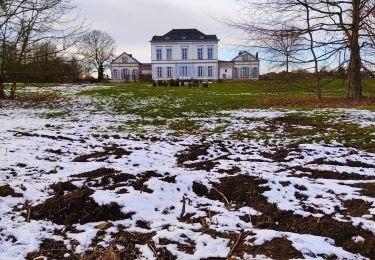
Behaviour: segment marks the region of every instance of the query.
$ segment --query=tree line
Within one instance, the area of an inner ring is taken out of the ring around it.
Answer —
[[[361,100],[363,96],[363,78],[364,72],[373,77],[373,71],[368,67],[374,65],[375,35],[375,0],[369,0],[283,0],[244,0],[240,20],[228,22],[230,26],[241,31],[248,45],[261,49],[265,60],[284,68],[288,74],[291,65],[296,65],[314,71],[316,96],[322,99],[321,68],[329,65],[339,71],[345,69],[348,78],[347,93],[347,99]]]
[[[94,70],[98,72],[99,81],[104,79],[104,68],[114,55],[115,43],[111,36],[105,32],[97,30],[89,30],[83,20],[79,18],[77,8],[70,0],[0,0],[0,99],[7,98],[5,91],[5,83],[13,83],[12,91],[15,91],[17,82],[70,82],[79,80],[88,75]],[[15,95],[11,92],[10,97]]]
[[[347,95],[349,99],[359,100],[363,99],[363,73],[374,76],[369,66],[374,66],[375,34],[375,0],[240,0],[244,4],[239,20],[227,22],[231,27],[242,32],[246,41],[246,46],[259,48],[263,54],[263,60],[285,68],[287,76],[293,64],[312,71],[315,79],[315,91],[318,98],[322,99],[322,69],[328,66],[347,76]],[[108,33],[98,30],[89,30],[79,17],[76,6],[72,4],[72,0],[0,0],[0,98],[5,98],[4,83],[11,82],[16,86],[16,82],[66,82],[79,80],[95,71],[98,75],[98,80],[103,82],[105,68],[114,56],[115,42]]]

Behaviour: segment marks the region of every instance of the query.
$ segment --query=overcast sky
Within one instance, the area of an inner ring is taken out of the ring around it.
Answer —
[[[220,22],[222,19],[236,19],[241,6],[237,0],[75,0],[80,11],[81,16],[85,17],[87,22],[95,29],[106,31],[115,39],[117,47],[116,54],[120,54],[125,51],[132,54],[142,62],[150,62],[150,41],[153,35],[163,35],[173,28],[196,28],[207,34],[216,34],[220,40],[220,44],[219,59],[231,59],[237,54],[238,50],[235,46],[237,36],[226,25]]]

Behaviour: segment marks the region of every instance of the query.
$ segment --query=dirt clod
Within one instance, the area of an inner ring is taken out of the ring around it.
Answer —
[[[63,241],[57,241],[50,239],[46,239],[41,242],[40,248],[38,252],[32,252],[27,254],[26,259],[28,260],[32,260],[42,256],[47,258],[48,259],[64,259],[71,260],[76,259],[78,258],[74,257],[72,251],[67,250],[67,249]],[[70,255],[70,257],[65,257],[65,253]]]
[[[199,156],[209,155],[208,154],[208,150],[210,146],[207,144],[196,144],[189,146],[187,149],[180,153],[176,155],[177,157],[177,163],[180,165],[187,161],[193,161],[197,160]]]
[[[104,146],[103,151],[97,151],[89,154],[77,156],[73,161],[74,162],[80,162],[99,161],[103,161],[108,160],[110,156],[114,156],[115,159],[119,159],[123,157],[124,156],[129,155],[132,153],[122,148],[117,145],[111,145],[113,146],[105,147]]]
[[[12,187],[10,185],[6,184],[7,185],[0,186],[0,197],[5,197],[9,196],[14,197],[20,197],[24,196],[20,193],[16,193]]]
[[[192,186],[193,192],[199,196],[204,197],[202,196],[207,196],[209,191],[207,187],[204,185],[195,181],[194,181]]]
[[[60,225],[85,224],[91,222],[95,222],[112,220],[113,221],[130,218],[135,213],[128,213],[126,214],[122,213],[120,207],[115,202],[108,205],[98,205],[91,196],[94,192],[87,188],[85,188],[80,190],[72,191],[63,196],[59,194],[32,208],[31,215],[31,219],[40,220],[46,219]]]
[[[291,259],[302,259],[303,255],[293,247],[292,242],[285,238],[275,238],[269,241],[268,241],[261,245],[254,246],[247,250],[248,253],[255,256],[258,255],[264,255],[272,259],[286,260]]]

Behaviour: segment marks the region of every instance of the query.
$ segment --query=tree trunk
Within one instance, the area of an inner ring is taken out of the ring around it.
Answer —
[[[9,98],[13,100],[14,98],[15,100],[17,85],[18,84],[14,82],[12,85]]]
[[[5,92],[4,79],[3,75],[0,75],[0,99],[5,99],[6,97]]]
[[[353,7],[353,11],[352,32],[350,40],[350,46],[351,55],[350,53],[349,72],[348,74],[349,78],[349,84],[347,97],[354,100],[359,101],[363,98],[362,93],[361,70],[361,59],[359,39],[360,13],[360,0],[353,0],[352,3]]]
[[[316,91],[317,97],[320,101],[322,99],[321,80],[319,72],[319,64],[318,60],[314,47],[314,39],[313,34],[311,28],[310,14],[310,10],[308,5],[307,0],[305,0],[304,5],[306,9],[306,18],[307,28],[309,36],[310,46],[310,50],[313,56],[314,62],[314,68],[316,83]]]
[[[101,82],[104,80],[104,68],[103,64],[100,64],[98,70],[98,81]]]

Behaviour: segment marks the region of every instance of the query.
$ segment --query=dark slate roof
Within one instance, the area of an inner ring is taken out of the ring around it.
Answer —
[[[153,36],[151,42],[166,42],[185,41],[219,41],[216,35],[207,35],[203,33],[196,29],[174,29],[162,36]]]

